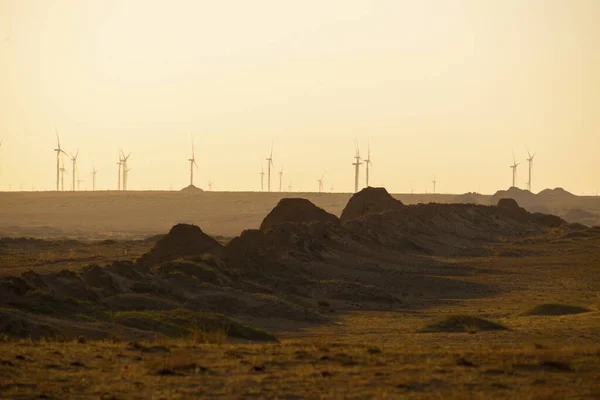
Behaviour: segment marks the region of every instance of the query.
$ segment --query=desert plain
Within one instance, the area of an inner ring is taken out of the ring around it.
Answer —
[[[476,399],[600,399],[600,227],[595,227],[600,203],[597,197],[579,197],[558,189],[535,194],[514,189],[492,195],[389,195],[384,189],[368,188],[356,194],[174,192],[0,193],[0,398],[101,399],[273,398],[284,399],[403,398]]]

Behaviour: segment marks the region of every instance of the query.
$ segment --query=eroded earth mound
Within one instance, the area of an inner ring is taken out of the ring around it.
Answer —
[[[402,208],[404,206],[402,202],[393,198],[387,191],[385,188],[380,188],[368,187],[353,195],[344,209],[340,218],[342,222],[345,222],[365,216],[365,215],[389,211]]]
[[[264,219],[260,227],[260,231],[266,231],[277,225],[284,223],[311,223],[315,222],[339,224],[339,219],[334,215],[329,213],[313,204],[308,200],[300,198],[283,198],[277,205]]]
[[[217,253],[221,251],[222,247],[217,241],[205,233],[198,227],[194,225],[184,224],[179,224],[174,226],[168,234],[158,241],[151,251],[140,258],[139,263],[150,266],[166,261],[172,260],[183,257],[195,256],[199,256],[206,253]]]

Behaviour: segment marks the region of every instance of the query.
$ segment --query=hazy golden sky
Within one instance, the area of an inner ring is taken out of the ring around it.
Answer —
[[[258,190],[260,169],[273,141],[275,169],[284,168],[284,185],[299,191],[317,191],[317,180],[325,170],[325,187],[341,191],[353,191],[354,138],[358,138],[363,156],[370,140],[373,160],[372,185],[384,185],[392,192],[429,191],[435,173],[439,192],[493,191],[510,186],[513,149],[520,165],[518,186],[526,187],[526,147],[537,153],[534,175],[534,191],[559,185],[577,193],[594,193],[600,189],[600,0],[399,0],[381,1],[187,0],[0,0],[0,137],[5,141],[0,151],[0,189],[53,189],[55,184],[54,126],[59,130],[64,149],[74,152],[79,148],[82,188],[90,188],[92,163],[99,169],[98,188],[116,189],[118,148],[131,152],[130,189],[179,189],[189,183],[190,134],[195,136],[199,168],[196,183],[203,188],[212,179],[216,190]]]

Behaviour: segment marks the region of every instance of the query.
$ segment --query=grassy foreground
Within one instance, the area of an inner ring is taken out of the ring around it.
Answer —
[[[559,349],[513,346],[495,346],[479,342],[475,335],[471,335],[473,345],[459,348],[442,344],[434,347],[396,344],[381,346],[316,339],[310,340],[288,340],[275,344],[195,344],[190,341],[171,341],[160,343],[49,342],[33,343],[25,341],[0,344],[0,398],[88,399],[122,399],[134,398],[157,399],[181,399],[201,397],[220,398],[322,398],[327,399],[350,398],[424,398],[463,399],[468,398],[527,399],[598,398],[600,394],[600,347],[566,347]]]

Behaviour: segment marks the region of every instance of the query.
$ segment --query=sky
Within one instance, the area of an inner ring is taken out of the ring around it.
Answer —
[[[212,181],[214,190],[260,191],[260,172],[273,145],[273,190],[279,190],[279,171],[283,168],[283,190],[316,191],[323,173],[325,189],[343,192],[354,191],[353,158],[357,141],[363,158],[371,148],[371,186],[384,186],[393,193],[431,192],[434,175],[439,193],[490,192],[511,187],[513,152],[519,164],[517,186],[527,187],[527,149],[534,153],[533,192],[560,186],[579,195],[599,192],[600,101],[600,1],[594,0],[251,0],[0,0],[0,190],[53,190],[56,179],[55,128],[66,152],[79,152],[77,175],[82,189],[92,189],[92,167],[97,167],[97,190],[117,189],[119,149],[130,154],[129,188],[135,190],[176,190],[188,185],[192,139],[196,150],[195,185],[204,188]],[[66,188],[71,188],[71,166],[65,158]],[[365,172],[362,168],[360,182],[365,185]]]

